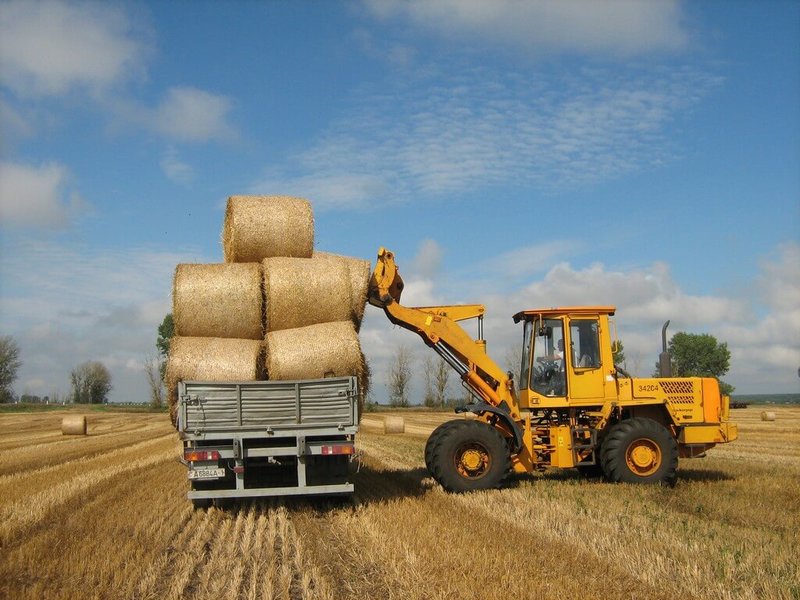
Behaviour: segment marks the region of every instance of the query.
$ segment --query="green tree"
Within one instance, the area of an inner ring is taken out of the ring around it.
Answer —
[[[671,357],[672,373],[674,377],[713,377],[719,379],[728,372],[730,365],[730,352],[725,342],[721,343],[713,336],[708,334],[692,334],[684,332],[678,332],[669,340],[668,351]],[[720,380],[720,388],[723,393],[728,395],[734,391],[734,387]]]
[[[625,361],[624,346],[622,340],[617,340],[616,346],[613,352],[613,361],[615,365],[625,366]]]
[[[164,380],[171,339],[175,332],[174,321],[172,313],[168,313],[157,328],[157,336],[156,345],[159,356],[159,370],[162,381]]]
[[[113,388],[111,381],[111,374],[102,362],[94,361],[88,361],[74,368],[70,375],[72,390],[72,401],[76,403],[86,403],[99,404],[105,402],[107,395]]]
[[[17,378],[19,369],[22,365],[20,358],[20,348],[12,336],[7,335],[5,336],[0,336],[0,402],[10,402],[13,398],[13,393],[11,386]]]

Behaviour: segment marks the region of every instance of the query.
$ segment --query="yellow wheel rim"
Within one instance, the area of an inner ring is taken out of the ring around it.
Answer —
[[[487,450],[481,444],[473,443],[464,446],[456,452],[455,457],[456,468],[460,475],[467,478],[474,479],[482,477],[489,471],[491,464],[491,459]]]
[[[662,463],[662,454],[659,445],[651,439],[641,438],[632,442],[628,447],[626,451],[625,458],[628,468],[636,475],[644,477],[654,474],[660,467]]]

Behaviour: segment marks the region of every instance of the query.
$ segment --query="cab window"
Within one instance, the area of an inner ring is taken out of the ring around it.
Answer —
[[[561,319],[546,319],[541,321],[535,320],[531,322],[533,343],[530,380],[530,389],[542,395],[549,396],[564,396],[566,392],[565,361],[563,327]]]
[[[573,368],[578,369],[585,369],[600,368],[599,340],[599,325],[597,319],[573,319],[570,324],[571,358]]]

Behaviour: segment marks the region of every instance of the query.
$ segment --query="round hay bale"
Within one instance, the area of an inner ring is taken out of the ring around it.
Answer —
[[[87,418],[83,415],[67,415],[62,418],[61,430],[63,435],[87,435]]]
[[[322,323],[300,328],[268,332],[265,339],[267,376],[272,380],[290,380],[345,376],[362,376],[364,371],[361,349],[353,323],[349,321]]]
[[[761,414],[761,420],[764,421],[775,421],[776,419],[776,414],[775,412],[767,411],[762,411]]]
[[[391,416],[386,416],[384,419],[384,434],[390,434],[405,433],[405,422],[403,417]]]
[[[359,329],[363,316],[367,299],[369,281],[371,274],[371,263],[366,260],[323,252],[315,252],[313,256],[314,260],[325,260],[344,263],[348,270],[351,287],[351,299],[352,317],[357,330]]]
[[[344,263],[300,258],[273,257],[264,259],[262,264],[263,272],[263,286],[265,302],[265,328],[267,332],[304,327],[315,324],[347,320],[351,318],[351,288],[349,271]]]
[[[222,241],[225,262],[261,262],[264,258],[277,256],[311,258],[313,251],[314,229],[312,206],[307,200],[285,196],[231,196],[228,200],[223,228]]]
[[[182,380],[197,381],[251,381],[264,379],[263,348],[261,341],[253,340],[218,338],[184,337],[176,336],[171,339],[165,379],[168,393],[168,400],[172,422],[176,424],[177,410],[177,383]]]
[[[173,285],[173,311],[176,335],[190,337],[213,337],[261,340],[263,336],[262,272],[260,263],[237,263],[233,264],[179,264],[176,269]]]

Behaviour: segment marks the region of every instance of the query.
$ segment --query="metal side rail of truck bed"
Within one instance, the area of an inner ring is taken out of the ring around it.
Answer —
[[[213,499],[271,496],[352,493],[354,488],[349,481],[350,463],[355,453],[355,436],[358,430],[358,388],[355,376],[300,381],[212,382],[187,381],[179,384],[178,431],[183,444],[183,462],[187,465],[191,487],[187,497],[197,504]]]

